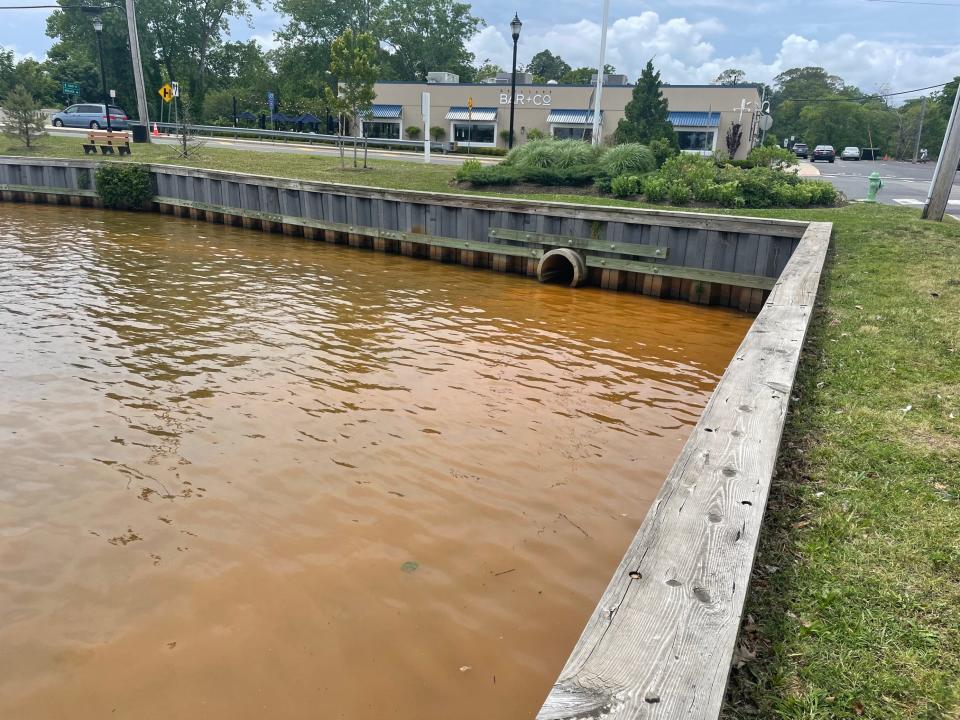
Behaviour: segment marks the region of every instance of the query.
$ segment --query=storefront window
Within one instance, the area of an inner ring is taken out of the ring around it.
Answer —
[[[368,121],[364,123],[364,130],[366,137],[378,139],[400,139],[400,122]]]
[[[453,138],[456,143],[463,143],[494,145],[496,141],[496,125],[493,123],[453,123]]]
[[[714,131],[689,131],[681,130],[677,132],[677,137],[680,150],[685,151],[713,151],[714,141]]]
[[[574,140],[582,140],[588,142],[592,142],[592,127],[560,127],[554,126],[552,130],[554,139],[563,140],[571,139]]]

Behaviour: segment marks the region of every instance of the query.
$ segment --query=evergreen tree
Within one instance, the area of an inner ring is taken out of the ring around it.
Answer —
[[[625,117],[619,121],[614,138],[619,143],[631,142],[647,144],[656,139],[664,140],[673,147],[677,146],[676,134],[669,120],[667,100],[662,96],[660,74],[655,69],[650,59],[643,70],[633,90],[631,99],[625,107]]]
[[[40,110],[40,106],[33,97],[22,85],[18,85],[6,95],[3,106],[4,118],[2,125],[2,130],[5,135],[18,139],[29,148],[32,140],[44,134],[44,116]]]

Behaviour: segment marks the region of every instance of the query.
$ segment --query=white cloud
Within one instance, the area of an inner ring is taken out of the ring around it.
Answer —
[[[820,66],[871,93],[884,86],[896,91],[922,87],[950,80],[960,66],[960,46],[938,45],[922,46],[906,41],[862,39],[848,33],[826,39],[812,39],[793,33],[782,40],[778,48],[766,56],[755,48],[739,54],[720,56],[711,40],[724,34],[724,25],[714,17],[694,22],[682,17],[664,20],[654,11],[645,12],[616,20],[609,26],[607,61],[634,80],[648,59],[653,58],[665,81],[673,83],[709,83],[725,68],[736,67],[745,70],[750,80],[768,82],[781,72],[792,67],[812,65]],[[596,21],[583,19],[576,22],[554,25],[539,34],[527,33],[521,36],[519,63],[528,62],[532,55],[546,47],[559,54],[573,66],[596,66],[598,58],[600,27]],[[508,30],[489,25],[467,44],[480,60],[487,58],[505,67],[510,67],[511,43]],[[697,0],[708,5],[713,0]]]

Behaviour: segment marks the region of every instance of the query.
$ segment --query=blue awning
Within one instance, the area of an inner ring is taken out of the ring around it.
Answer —
[[[670,111],[668,120],[676,127],[693,128],[713,128],[719,126],[720,118],[720,112],[686,111]]]
[[[400,119],[402,110],[402,105],[383,105],[373,104],[369,113],[359,113],[365,119]]]
[[[322,119],[311,113],[305,113],[295,118],[291,118],[291,121],[295,122],[308,124],[313,123],[318,123],[322,121]]]
[[[464,106],[450,107],[445,117],[446,120],[463,121],[472,119],[474,121],[489,122],[496,121],[497,117],[497,108],[487,107],[474,107],[470,114],[468,107]]]
[[[592,125],[593,121],[593,110],[565,109],[552,109],[549,114],[547,120],[547,124],[567,124]],[[600,114],[600,120],[603,121],[603,112],[601,109]]]

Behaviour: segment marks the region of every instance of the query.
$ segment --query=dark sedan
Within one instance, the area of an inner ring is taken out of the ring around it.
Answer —
[[[804,143],[794,143],[793,149],[797,157],[800,158],[807,159],[809,155],[809,151],[808,146]]]
[[[834,163],[836,156],[836,151],[832,146],[826,145],[817,145],[814,150],[811,157],[811,162],[822,161],[826,161],[832,163]]]

